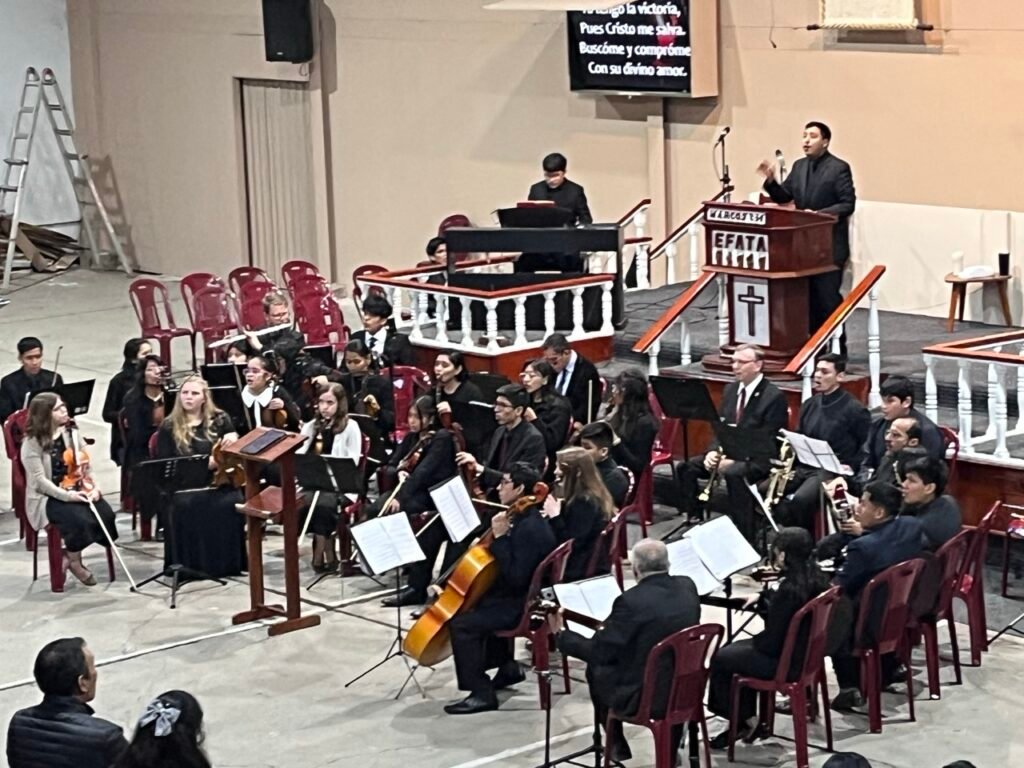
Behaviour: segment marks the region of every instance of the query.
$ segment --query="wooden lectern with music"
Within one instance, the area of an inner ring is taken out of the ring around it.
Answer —
[[[294,455],[306,438],[298,434],[259,427],[224,449],[223,453],[242,463],[245,469],[245,500],[237,509],[247,517],[247,539],[250,593],[250,609],[232,616],[233,625],[261,619],[280,616],[285,620],[270,625],[268,635],[274,636],[320,624],[320,615],[302,617],[300,602],[297,503]],[[284,530],[284,557],[286,606],[267,605],[265,601],[263,558],[264,522],[281,522]],[[260,476],[264,467],[275,463],[280,471],[280,486],[267,486],[260,490]]]
[[[709,370],[730,370],[732,350],[740,343],[757,344],[765,350],[765,373],[780,372],[809,339],[811,330],[808,326],[808,278],[838,269],[832,261],[832,230],[837,218],[831,215],[774,206],[709,202],[704,207],[706,258],[704,270],[725,274],[729,313],[729,342],[721,347],[719,354],[706,355],[701,362]]]

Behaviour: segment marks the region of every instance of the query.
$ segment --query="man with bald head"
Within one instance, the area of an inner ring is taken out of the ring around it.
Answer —
[[[609,708],[624,714],[635,714],[641,698],[644,672],[649,652],[659,642],[679,631],[698,624],[700,620],[700,602],[695,585],[688,576],[669,576],[669,557],[666,545],[659,540],[643,539],[632,548],[630,560],[637,584],[620,595],[613,604],[611,613],[591,639],[570,630],[564,630],[560,614],[552,618],[553,629],[558,633],[558,646],[561,652],[587,661],[587,679],[598,722],[605,723]],[[632,756],[619,724],[613,741],[612,760],[625,760]],[[657,717],[663,712],[668,693],[667,689],[656,691],[654,713]],[[671,662],[665,659],[666,669],[659,669],[658,680],[671,680]],[[683,733],[681,727],[673,729],[673,750],[677,749]]]

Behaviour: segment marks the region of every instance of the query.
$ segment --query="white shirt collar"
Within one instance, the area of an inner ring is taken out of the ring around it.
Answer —
[[[241,395],[244,403],[246,407],[251,407],[257,402],[261,408],[265,408],[274,397],[274,393],[272,388],[268,386],[259,395],[255,395],[247,388],[243,388]]]
[[[746,402],[749,403],[750,398],[754,391],[760,384],[764,377],[763,374],[759,374],[753,381],[748,384],[739,386],[741,390],[745,390],[746,394]]]
[[[372,333],[367,332],[367,344],[369,345],[370,338],[374,338],[375,342],[372,348],[374,353],[378,354],[378,355],[382,353],[387,339],[388,329],[386,325],[380,328],[376,333]]]

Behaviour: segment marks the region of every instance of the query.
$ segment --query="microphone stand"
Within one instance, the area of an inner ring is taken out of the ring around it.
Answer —
[[[717,143],[721,148],[721,159],[722,175],[719,180],[722,186],[723,200],[728,203],[731,202],[731,193],[734,189],[731,183],[729,168],[726,157],[726,141],[727,133],[723,133],[719,138]]]

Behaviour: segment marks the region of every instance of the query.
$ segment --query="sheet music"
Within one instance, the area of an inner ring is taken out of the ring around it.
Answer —
[[[481,521],[461,478],[457,475],[449,480],[430,489],[430,494],[445,526],[452,542],[461,542],[481,525]]]
[[[577,582],[556,584],[553,588],[560,607],[602,622],[611,614],[613,603],[622,593],[616,580],[611,574]],[[567,620],[568,628],[586,637],[592,637],[595,631],[589,627]]]
[[[413,562],[425,560],[425,556],[405,514],[382,515],[352,527],[351,531],[357,546],[374,574],[380,574]]]
[[[831,447],[826,441],[808,437],[808,436],[786,430],[780,430],[784,437],[788,439],[800,462],[809,466],[820,468],[838,475],[853,475],[852,471],[844,467],[836,456]]]
[[[700,596],[712,593],[722,585],[710,571],[700,558],[692,540],[685,537],[667,544],[670,566],[669,575],[689,576],[693,581]]]
[[[742,535],[729,517],[722,516],[690,529],[685,536],[692,540],[697,555],[714,577],[720,581],[744,569],[757,564],[761,558]]]

